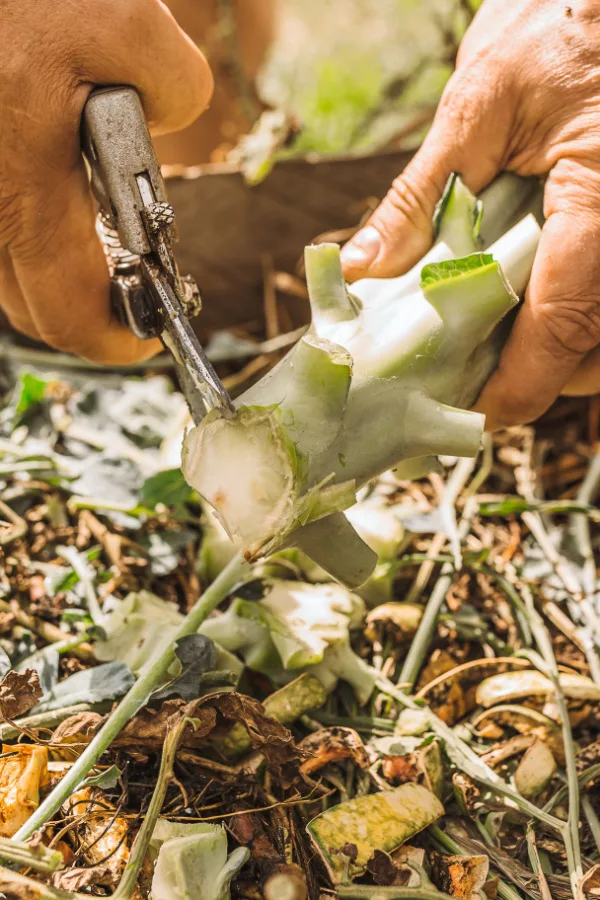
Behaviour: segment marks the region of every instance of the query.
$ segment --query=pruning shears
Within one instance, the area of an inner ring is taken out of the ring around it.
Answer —
[[[216,408],[229,419],[235,415],[235,409],[228,394],[209,361],[188,319],[201,310],[200,294],[192,277],[180,275],[173,250],[177,237],[174,210],[167,200],[166,189],[138,93],[131,87],[97,88],[90,94],[83,113],[82,132],[82,147],[91,171],[91,187],[100,207],[97,222],[97,230],[104,247],[111,276],[111,301],[116,314],[141,339],[158,337],[173,356],[181,386],[196,424],[211,410]]]

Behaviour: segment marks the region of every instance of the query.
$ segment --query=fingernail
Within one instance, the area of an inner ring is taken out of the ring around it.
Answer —
[[[368,268],[378,256],[381,245],[381,238],[377,229],[372,226],[367,226],[354,236],[352,240],[342,248],[341,255],[342,264],[349,267]]]

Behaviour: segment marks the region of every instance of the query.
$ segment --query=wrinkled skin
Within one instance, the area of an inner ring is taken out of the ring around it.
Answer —
[[[140,341],[110,317],[107,264],[94,230],[94,213],[80,149],[79,132],[81,113],[93,85],[130,84],[138,88],[153,133],[169,132],[189,125],[205,108],[212,92],[212,77],[204,56],[177,24],[161,0],[0,0],[0,304],[14,327],[53,346],[104,363],[126,363],[152,356],[160,347],[158,341]]]
[[[509,169],[524,175],[546,176],[544,202],[546,222],[526,298],[499,364],[478,401],[478,409],[487,414],[489,429],[531,421],[547,409],[560,392],[591,393],[600,389],[600,0],[485,0],[460,46],[457,70],[448,83],[432,127],[422,147],[368,223],[344,249],[345,272],[350,281],[365,276],[394,276],[415,264],[432,243],[431,216],[451,171],[459,171],[475,194],[500,171]]]

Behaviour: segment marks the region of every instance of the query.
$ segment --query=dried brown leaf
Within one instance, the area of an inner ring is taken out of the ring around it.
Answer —
[[[188,710],[188,705],[181,699],[166,700],[157,710],[146,706],[125,726],[110,747],[130,749],[141,751],[159,751],[162,747],[168,731],[181,716],[190,712],[195,720],[195,728],[191,724],[186,728],[180,745],[187,748],[196,748],[206,744],[205,738],[214,729],[216,722],[216,713],[209,708],[202,710]],[[64,745],[65,750],[56,751],[64,758],[70,758],[68,746],[74,744],[88,744],[104,723],[106,717],[93,713],[84,712],[70,717],[61,723],[54,731],[52,741],[54,745]]]
[[[578,887],[578,893],[581,898],[600,898],[600,864],[596,864],[583,877]]]
[[[306,758],[307,754],[295,744],[292,733],[286,727],[266,714],[261,703],[246,695],[228,691],[207,696],[189,705],[200,711],[211,710],[221,715],[225,720],[243,723],[249,735],[252,747],[263,754],[269,766],[283,784],[291,784],[299,776],[299,766]]]
[[[24,715],[35,706],[42,696],[42,692],[37,671],[28,668],[23,674],[12,670],[7,673],[0,683],[0,716],[6,720],[12,720]]]

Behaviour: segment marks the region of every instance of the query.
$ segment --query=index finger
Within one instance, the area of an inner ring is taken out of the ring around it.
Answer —
[[[600,172],[575,160],[561,160],[552,171],[545,190],[545,212],[547,216],[526,296],[496,369],[477,402],[476,409],[486,414],[486,426],[489,430],[532,421],[548,408],[572,377],[584,356],[600,342],[600,255],[596,252],[600,242]]]

